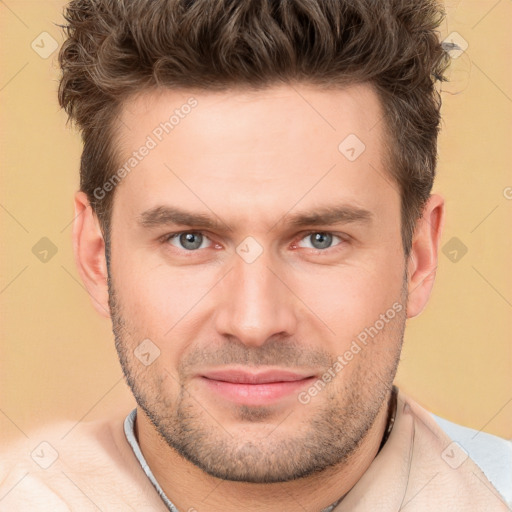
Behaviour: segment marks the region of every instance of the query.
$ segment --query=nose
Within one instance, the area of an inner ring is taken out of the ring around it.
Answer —
[[[218,291],[221,295],[218,299],[215,315],[215,323],[217,331],[220,335],[234,337],[247,346],[261,346],[272,337],[279,336],[287,337],[295,334],[297,322],[296,309],[296,298],[285,283],[284,275],[280,275],[279,268],[264,251],[255,262],[248,263],[237,254],[233,256],[233,268],[221,282]]]

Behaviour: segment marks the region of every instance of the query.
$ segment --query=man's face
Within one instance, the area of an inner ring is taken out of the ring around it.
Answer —
[[[110,304],[118,353],[136,400],[169,445],[209,474],[226,479],[259,482],[277,482],[305,476],[346,460],[365,436],[382,408],[396,371],[405,323],[404,259],[401,237],[399,191],[384,167],[383,113],[373,89],[361,84],[342,90],[323,91],[303,86],[283,86],[252,93],[173,92],[147,93],[125,104],[118,132],[119,168],[138,151],[137,162],[116,189],[111,225]],[[178,108],[180,120],[166,133],[162,126]],[[201,225],[176,215],[177,210],[206,219]],[[329,209],[339,213],[336,219],[317,219]],[[182,108],[192,95],[198,103],[192,108]]]

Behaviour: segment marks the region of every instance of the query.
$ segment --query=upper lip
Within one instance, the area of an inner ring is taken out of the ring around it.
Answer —
[[[314,376],[311,374],[306,374],[294,372],[287,370],[282,370],[276,369],[254,372],[250,372],[245,370],[231,369],[229,370],[216,370],[202,373],[201,376],[209,379],[233,383],[248,384],[259,384],[279,382],[288,382],[301,380]]]

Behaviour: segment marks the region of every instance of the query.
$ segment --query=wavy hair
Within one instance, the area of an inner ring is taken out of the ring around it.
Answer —
[[[329,88],[368,82],[375,88],[385,113],[382,121],[386,138],[385,168],[399,187],[401,197],[402,237],[405,254],[409,254],[416,222],[431,192],[436,169],[441,100],[435,81],[446,81],[444,74],[450,60],[439,39],[437,30],[445,15],[442,5],[434,0],[73,0],[64,9],[66,39],[58,55],[62,73],[59,89],[59,102],[81,131],[84,144],[80,172],[80,188],[86,193],[103,229],[108,231],[114,190],[99,201],[92,192],[104,184],[115,172],[119,163],[113,143],[117,119],[124,101],[137,92],[158,87],[223,91],[232,88],[262,89],[279,83],[298,82]]]

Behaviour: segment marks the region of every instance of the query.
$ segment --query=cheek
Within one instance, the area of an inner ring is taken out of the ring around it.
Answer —
[[[187,285],[192,283],[186,283],[177,279],[172,279],[167,276],[156,277],[148,275],[139,279],[132,273],[126,282],[118,287],[122,296],[122,301],[125,315],[131,324],[150,333],[159,338],[164,337],[187,312],[191,306],[193,295]]]
[[[376,320],[397,302],[401,302],[401,295],[403,284],[403,265],[396,261],[392,263],[381,258],[367,265],[357,267],[353,266],[341,266],[337,268],[328,268],[302,276],[295,281],[294,288],[311,311],[316,315],[334,332],[333,336],[337,339],[345,339],[374,324]]]
[[[113,278],[118,299],[122,307],[122,313],[130,332],[134,336],[153,339],[159,344],[162,351],[168,351],[169,346],[179,349],[176,342],[179,336],[183,336],[183,329],[190,328],[190,324],[202,311],[201,301],[214,286],[219,277],[214,269],[194,267],[173,268],[160,260],[153,262],[153,258],[145,253],[144,257],[131,253],[130,257],[123,257],[122,261],[113,265]]]

